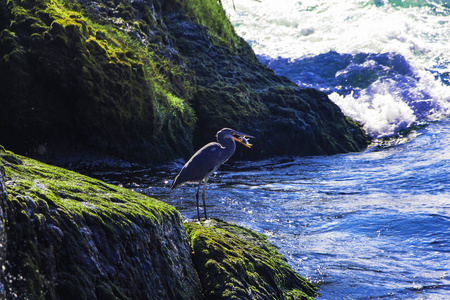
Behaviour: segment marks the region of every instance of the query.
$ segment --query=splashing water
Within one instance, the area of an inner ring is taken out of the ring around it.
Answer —
[[[447,299],[450,294],[450,240],[450,172],[450,119],[444,119],[417,130],[416,137],[408,142],[384,149],[374,147],[363,152],[330,156],[304,157],[280,157],[254,162],[230,162],[222,166],[218,174],[209,180],[206,195],[206,202],[209,216],[236,223],[265,234],[287,258],[290,265],[299,273],[319,285],[320,299],[425,299],[436,300]],[[188,221],[196,218],[195,185],[187,185],[173,191],[169,189],[171,181],[182,167],[181,163],[149,169],[121,170],[114,172],[95,172],[95,176],[157,198],[175,206]]]
[[[234,1],[228,0],[223,3],[238,34],[248,41],[261,60],[279,74],[288,77],[302,87],[313,87],[328,93],[331,99],[340,106],[345,114],[362,123],[368,134],[375,138],[391,136],[415,124],[440,119],[450,114],[450,5],[449,1],[407,1],[382,0],[362,1],[321,1],[266,0],[258,1],[246,0]]]
[[[450,201],[450,119],[444,116],[449,115],[450,89],[449,47],[450,25],[450,2],[443,0],[378,0],[356,1],[233,0],[222,0],[238,33],[250,43],[262,62],[303,87],[314,87],[327,93],[346,114],[363,123],[366,130],[372,137],[386,137],[407,129],[401,138],[382,141],[363,152],[331,156],[307,157],[281,157],[255,162],[230,162],[223,166],[217,176],[209,180],[206,195],[209,215],[245,226],[267,235],[286,257],[296,271],[319,285],[320,299],[450,299]],[[124,170],[117,172],[96,172],[95,176],[160,199],[176,207],[186,219],[196,218],[195,186],[185,186],[170,192],[170,183],[182,166],[182,162],[176,166],[162,166],[154,169]]]

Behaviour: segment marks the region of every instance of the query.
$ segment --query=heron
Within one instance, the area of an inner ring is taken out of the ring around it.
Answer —
[[[214,172],[234,154],[236,147],[235,141],[240,143],[249,148],[253,145],[248,142],[248,138],[254,138],[253,136],[233,130],[229,128],[224,128],[216,133],[217,142],[208,143],[195,153],[183,167],[179,173],[175,178],[171,186],[171,190],[172,190],[186,183],[199,183],[196,192],[196,200],[198,221],[200,221],[199,202],[199,190],[203,182],[202,198],[205,216],[205,219],[207,219],[205,200],[205,195],[206,185],[209,178]]]

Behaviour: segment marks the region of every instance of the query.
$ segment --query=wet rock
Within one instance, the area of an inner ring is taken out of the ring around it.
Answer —
[[[283,256],[268,242],[266,237],[245,228],[218,220],[208,220],[202,223],[186,223],[182,225],[180,215],[173,207],[151,198],[77,173],[52,166],[21,156],[16,155],[0,146],[0,222],[0,260],[1,264],[0,295],[3,299],[211,299],[313,299],[318,289],[294,272],[287,264]]]
[[[1,208],[5,210],[1,216],[0,237],[1,246],[0,251],[2,277],[0,291],[1,299],[191,299],[202,299],[200,284],[190,256],[190,249],[179,213],[172,207],[149,197],[69,171],[32,160],[0,149],[0,164],[4,169],[4,185],[7,195],[1,190]]]
[[[205,299],[302,299],[314,299],[317,289],[306,280],[298,275],[288,266],[284,257],[267,240],[265,236],[239,226],[215,219],[205,221],[201,223],[185,223],[193,252],[192,256],[201,281]]]
[[[277,155],[296,155],[329,154],[361,150],[368,144],[368,138],[357,124],[345,118],[338,107],[324,94],[312,89],[301,89],[287,79],[279,76],[259,62],[249,45],[236,35],[220,4],[212,0],[199,1],[133,1],[65,0],[57,2],[47,0],[33,1],[10,0],[0,2],[0,106],[0,141],[12,151],[47,160],[95,160],[105,158],[115,158],[130,162],[161,163],[177,157],[189,157],[197,148],[214,139],[215,132],[223,127],[231,127],[256,136],[255,147],[250,151],[238,151],[237,158],[262,158]]]

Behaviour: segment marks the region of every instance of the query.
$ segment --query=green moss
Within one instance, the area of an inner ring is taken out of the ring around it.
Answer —
[[[156,223],[162,214],[175,213],[175,209],[164,204],[128,190],[106,184],[91,178],[75,173],[26,159],[25,159],[21,165],[16,165],[6,168],[6,176],[10,178],[15,183],[7,188],[12,200],[25,194],[34,199],[39,199],[58,208],[58,210],[64,213],[74,214],[82,217],[85,213],[96,217],[101,220],[103,216],[108,217],[113,214],[130,222],[134,219],[141,217],[151,219]]]
[[[298,275],[288,266],[283,256],[268,242],[266,237],[245,228],[218,220],[208,220],[202,224],[190,223],[185,223],[193,253],[193,259],[202,284],[205,299],[313,299],[316,294],[316,288]]]
[[[19,295],[31,299],[57,299],[51,297],[55,292],[55,270],[54,259],[59,259],[67,253],[64,264],[73,268],[81,268],[82,262],[71,262],[86,249],[86,234],[93,235],[90,231],[98,230],[95,239],[99,248],[102,243],[98,239],[114,240],[121,236],[125,236],[139,224],[156,227],[161,226],[161,220],[173,219],[180,220],[180,215],[174,208],[164,203],[140,194],[73,172],[39,162],[13,153],[0,148],[0,163],[4,168],[6,189],[9,196],[3,206],[7,209],[8,247],[8,257],[12,270],[7,271],[17,277],[23,276],[24,280],[15,281],[12,285],[19,291]],[[93,270],[71,270],[73,278],[66,282],[61,274],[57,276],[61,286],[71,286],[70,282],[75,282],[72,293],[75,297],[79,297],[81,291],[92,291]],[[71,251],[80,251],[81,253],[70,254]],[[64,289],[58,292],[62,296]],[[91,294],[85,299],[91,299]]]
[[[59,0],[10,0],[0,3],[0,85],[3,103],[0,112],[0,138],[8,148],[20,153],[45,159],[47,154],[63,152],[69,157],[82,152],[90,154],[111,155],[124,160],[157,163],[181,156],[188,157],[198,148],[210,141],[220,127],[231,127],[254,134],[258,140],[252,151],[246,151],[241,158],[260,158],[276,155],[299,155],[330,154],[363,149],[367,144],[367,137],[353,123],[347,122],[338,108],[325,95],[311,89],[301,89],[285,78],[279,77],[260,63],[249,45],[236,35],[219,1],[205,0],[129,1],[125,0],[91,1]]]
[[[174,208],[161,202],[138,193],[122,188],[70,171],[49,165],[24,157],[18,156],[8,151],[0,152],[1,163],[5,166],[5,175],[8,179],[8,186],[9,201],[15,202],[22,207],[32,199],[34,203],[47,208],[58,209],[59,212],[80,217],[87,215],[97,218],[101,222],[112,217],[130,223],[139,218],[149,219],[157,224],[162,215],[170,216],[178,213]],[[33,212],[33,217],[39,220],[46,219],[44,215]],[[20,212],[24,217],[29,218],[25,208]],[[27,194],[27,199],[22,196]]]
[[[216,0],[176,0],[178,3],[187,14],[187,15],[198,23],[208,28],[213,37],[221,41],[225,45],[232,48],[237,47],[241,41],[240,40],[227,16],[225,11],[220,3]]]
[[[174,64],[151,51],[125,32],[108,25],[99,24],[85,16],[90,15],[82,12],[81,8],[77,7],[72,7],[71,2],[66,0],[51,1],[46,10],[55,20],[52,24],[53,27],[56,23],[67,29],[68,26],[73,26],[75,30],[82,34],[83,38],[88,45],[88,50],[101,56],[106,56],[108,63],[118,64],[140,73],[148,85],[147,92],[150,97],[155,97],[152,101],[156,103],[157,116],[163,117],[157,121],[163,123],[167,122],[166,116],[162,113],[158,115],[158,111],[170,110],[179,115],[175,116],[185,121],[192,128],[195,121],[195,115],[186,100],[179,97],[190,97],[192,90],[189,80],[183,77],[184,75],[179,66]],[[125,118],[131,118],[136,117],[131,111],[123,111]],[[120,3],[117,8],[119,11],[124,12],[124,3]],[[139,94],[137,94],[138,99],[130,101],[142,101],[146,99]],[[176,81],[178,91],[171,87],[172,81]],[[144,110],[135,110],[138,114],[144,112]],[[137,107],[142,107],[143,103],[137,105]],[[127,7],[131,7],[129,3],[126,3]],[[173,104],[176,97],[176,105]],[[77,8],[79,11],[72,10]],[[175,80],[170,80],[170,77]]]
[[[9,87],[5,97],[5,110],[13,114],[21,111],[20,118],[1,126],[9,126],[16,136],[21,136],[27,141],[8,141],[8,146],[25,153],[43,142],[50,145],[57,144],[62,140],[70,142],[90,141],[90,146],[117,156],[138,155],[147,152],[148,161],[156,158],[151,155],[170,155],[166,145],[171,142],[176,152],[188,146],[195,122],[195,114],[189,103],[195,88],[192,77],[179,63],[161,54],[161,43],[142,45],[143,41],[135,38],[141,27],[149,32],[150,27],[156,26],[150,6],[142,3],[142,20],[122,22],[125,15],[134,20],[138,11],[126,1],[115,1],[122,20],[115,23],[107,23],[90,13],[76,1],[66,0],[41,0],[35,1],[9,0],[6,5],[9,15],[0,17],[10,18],[11,22],[4,28],[0,28],[0,42],[2,46],[0,53],[0,88]],[[127,143],[140,154],[123,151],[119,144]],[[155,153],[154,149],[143,147],[154,142],[160,153]],[[46,137],[45,132],[53,131],[53,138]],[[15,143],[22,146],[18,150]]]

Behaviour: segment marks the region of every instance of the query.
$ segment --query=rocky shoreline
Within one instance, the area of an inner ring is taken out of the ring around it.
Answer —
[[[0,142],[1,200],[0,253],[1,271],[0,298],[57,299],[313,299],[317,289],[294,272],[265,237],[238,226],[218,220],[209,220],[203,224],[183,223],[180,214],[172,207],[152,198],[32,159],[60,164],[70,161],[157,164],[179,158],[187,158],[202,145],[213,140],[218,129],[228,126],[256,136],[252,151],[237,151],[235,157],[242,159],[259,159],[279,155],[321,155],[363,150],[370,141],[358,124],[345,117],[340,110],[325,94],[313,89],[303,89],[261,64],[248,44],[237,36],[219,1],[213,0],[152,0],[136,1],[114,0],[12,0],[0,2]]]
[[[17,155],[0,147],[1,175],[1,214],[0,239],[2,243],[0,258],[2,274],[0,293],[1,299],[272,299],[313,299],[317,289],[290,268],[281,254],[268,242],[266,237],[241,227],[218,220],[208,220],[202,223],[183,223],[180,214],[174,208],[155,199],[64,169],[48,165],[26,157]]]

